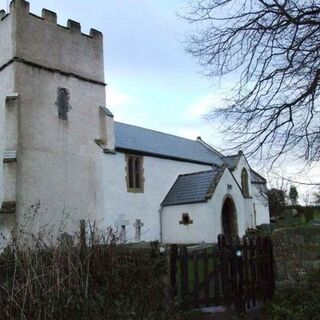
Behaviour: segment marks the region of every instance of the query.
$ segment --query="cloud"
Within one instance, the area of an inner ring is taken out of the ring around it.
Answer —
[[[208,94],[202,97],[192,106],[188,109],[187,114],[190,116],[195,117],[193,116],[199,117],[203,117],[210,112],[214,108],[222,106],[224,103],[224,97],[223,95],[219,93],[214,93],[216,94]]]
[[[110,87],[111,88],[107,88],[106,97],[107,106],[111,109],[117,109],[121,108],[126,107],[130,104],[134,103],[136,101],[136,97],[131,96],[118,90],[114,88]]]

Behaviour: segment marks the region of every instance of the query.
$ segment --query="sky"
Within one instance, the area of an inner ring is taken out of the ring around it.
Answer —
[[[221,106],[226,90],[232,88],[232,79],[226,79],[221,82],[216,79],[209,78],[201,74],[201,69],[197,61],[185,52],[184,45],[185,38],[190,28],[187,22],[178,16],[188,4],[188,0],[50,0],[30,0],[31,12],[41,15],[42,7],[57,12],[59,24],[66,25],[68,19],[79,21],[82,27],[82,32],[89,33],[90,28],[94,28],[104,33],[105,74],[107,85],[106,106],[113,112],[116,121],[120,121],[193,139],[199,136],[219,150],[226,151],[224,136],[219,129],[219,124],[207,121],[204,117],[210,109]],[[277,173],[268,174],[264,164],[255,161],[253,166],[269,178],[274,186],[280,183],[277,175],[284,175],[291,179],[308,182],[320,181],[320,171],[318,166],[308,170],[309,174],[297,172],[305,166],[302,162],[293,164],[290,156],[272,170]],[[0,0],[0,8],[6,8],[8,0]],[[301,187],[302,192],[313,188]]]
[[[106,105],[113,113],[117,121],[124,122],[167,132],[189,138],[195,139],[199,136],[218,147],[221,140],[217,137],[218,133],[203,117],[210,105],[221,102],[220,89],[213,86],[212,80],[200,74],[200,68],[196,61],[185,52],[183,42],[189,26],[185,21],[177,16],[177,12],[182,12],[182,8],[186,6],[187,0],[96,0],[92,1],[76,0],[63,1],[59,0],[30,0],[31,12],[40,15],[43,7],[57,12],[59,24],[66,25],[69,18],[80,22],[84,33],[89,33],[90,28],[94,28],[104,33],[105,74],[107,85],[107,98]],[[6,0],[0,0],[1,5],[6,7]]]

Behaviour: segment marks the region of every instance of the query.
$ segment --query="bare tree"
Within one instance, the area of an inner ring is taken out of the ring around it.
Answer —
[[[320,107],[319,103],[320,63],[320,0],[193,0],[182,16],[195,26],[187,42],[187,50],[198,59],[206,75],[211,76],[225,76],[230,73],[239,78],[228,99],[226,106],[219,106],[210,117],[222,116],[226,125],[224,129],[232,135],[232,141],[238,141],[234,148],[244,148],[248,154],[259,153],[268,159],[276,160],[280,155],[289,151],[299,157],[303,157],[309,161],[320,160]]]

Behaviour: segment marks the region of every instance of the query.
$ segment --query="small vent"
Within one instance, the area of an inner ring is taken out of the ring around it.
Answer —
[[[3,161],[4,163],[9,162],[15,162],[16,160],[16,151],[5,151],[4,153],[4,157]]]

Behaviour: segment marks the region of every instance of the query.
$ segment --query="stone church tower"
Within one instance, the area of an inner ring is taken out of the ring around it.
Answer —
[[[66,28],[57,24],[56,13],[43,9],[41,18],[29,12],[29,3],[23,0],[15,0],[11,2],[9,14],[0,10],[0,155],[3,159],[0,165],[0,223],[7,236],[12,231],[16,236],[22,225],[26,232],[36,233],[51,228],[54,220],[53,237],[59,236],[56,221],[61,221],[61,225],[67,224],[64,231],[71,232],[77,227],[81,218],[95,220],[98,215],[101,197],[99,189],[100,182],[99,167],[102,155],[101,148],[94,142],[113,150],[112,129],[109,124],[110,116],[105,111],[105,90],[102,34],[94,29],[90,30],[90,35],[83,34],[79,23],[69,20]]]

